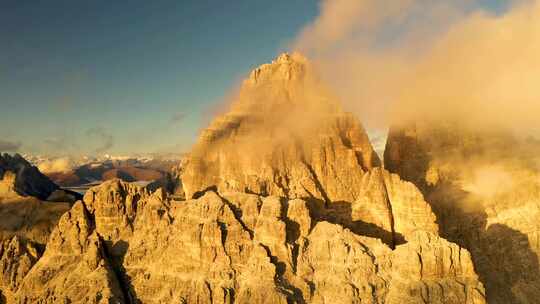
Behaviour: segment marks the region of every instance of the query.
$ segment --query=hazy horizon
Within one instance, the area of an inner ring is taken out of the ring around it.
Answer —
[[[238,1],[227,3],[216,1],[161,1],[157,3],[137,0],[120,3],[97,1],[86,3],[68,1],[31,3],[24,1],[0,3],[0,36],[3,42],[3,54],[0,58],[0,80],[5,84],[0,94],[1,104],[4,110],[0,111],[0,151],[54,155],[162,153],[186,152],[194,142],[198,133],[209,121],[208,115],[236,83],[255,67],[270,60],[278,53],[284,50],[288,40],[293,39],[297,31],[317,14],[317,2],[293,1]]]

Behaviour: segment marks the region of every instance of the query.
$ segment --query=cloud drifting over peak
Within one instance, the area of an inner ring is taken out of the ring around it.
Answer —
[[[322,0],[320,16],[300,32],[293,46],[314,60],[324,78],[338,93],[350,110],[358,113],[367,124],[385,126],[396,121],[428,118],[435,119],[458,119],[476,126],[498,126],[530,131],[539,130],[537,117],[540,112],[540,87],[537,80],[540,69],[540,1],[514,1],[508,10],[499,14],[484,10],[477,1],[440,1],[408,0],[397,1],[353,0]]]
[[[320,2],[320,14],[318,18],[304,28],[298,37],[293,47],[299,51],[320,54],[331,50],[336,45],[346,41],[359,32],[366,32],[373,31],[379,26],[382,21],[392,16],[396,17],[400,15],[400,11],[406,10],[411,4],[412,0],[381,1],[365,0],[324,0]]]

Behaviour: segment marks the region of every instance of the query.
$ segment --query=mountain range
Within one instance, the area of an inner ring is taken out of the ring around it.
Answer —
[[[132,157],[126,156],[118,157],[106,155],[103,157],[94,158],[86,157],[81,158],[63,157],[50,157],[25,155],[24,157],[27,159],[49,178],[59,186],[83,192],[92,186],[97,185],[104,181],[117,178],[127,182],[137,182],[148,183],[166,178],[167,174],[181,163],[181,156],[163,158],[147,156],[141,157]]]
[[[229,110],[212,121],[180,165],[168,163],[143,167],[139,161],[117,161],[81,166],[63,175],[47,174],[64,186],[74,180],[111,179],[87,190],[82,199],[50,202],[50,195],[61,188],[20,156],[3,156],[0,166],[0,238],[0,303],[403,303],[481,304],[486,303],[536,303],[540,297],[540,273],[538,259],[540,252],[540,175],[537,169],[536,146],[530,148],[504,130],[481,131],[449,121],[421,121],[392,125],[382,160],[378,155],[358,117],[345,111],[338,98],[319,79],[315,68],[301,54],[284,54],[254,70],[244,82]],[[124,173],[136,180],[163,179],[145,187],[131,182]]]

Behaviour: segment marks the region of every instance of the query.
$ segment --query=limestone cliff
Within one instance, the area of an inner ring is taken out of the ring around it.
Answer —
[[[23,241],[19,236],[15,236],[11,239],[5,240],[0,243],[0,267],[2,275],[0,278],[0,302],[5,301],[10,302],[14,301],[14,292],[16,292],[24,278],[39,258],[40,254],[38,250],[32,242]]]
[[[336,97],[317,80],[316,72],[307,60],[298,54],[283,54],[272,62],[255,69],[244,82],[228,113],[215,119],[203,133],[182,168],[180,176],[186,198],[197,198],[210,188],[220,193],[235,192],[251,193],[263,196],[273,195],[289,199],[303,199],[309,204],[315,219],[337,223],[359,234],[380,238],[392,247],[405,241],[408,235],[417,230],[438,233],[438,228],[430,208],[414,185],[400,180],[399,176],[389,174],[379,167],[379,161],[362,126],[354,116],[343,111]]]
[[[98,289],[105,299],[118,299],[122,294],[128,303],[294,303],[463,303],[484,303],[483,288],[474,271],[468,252],[424,229],[409,229],[406,243],[397,246],[394,250],[379,239],[358,235],[338,224],[333,224],[313,217],[312,205],[301,199],[290,200],[273,196],[267,197],[237,192],[217,193],[209,191],[199,198],[180,202],[171,200],[162,189],[150,194],[146,189],[117,181],[111,181],[91,190],[85,198],[85,204],[78,203],[62,219],[44,254],[23,281],[17,295],[37,299],[44,293],[31,293],[29,289],[43,290],[56,296],[74,300],[83,298],[95,303],[94,295]],[[79,284],[90,278],[85,273],[98,273],[107,284],[95,285],[78,293],[60,292],[65,286],[58,278],[71,275],[59,269],[82,269]],[[88,251],[92,251],[92,267],[85,267]],[[48,279],[38,284],[35,280],[46,272],[50,274]],[[123,287],[118,292],[115,283]],[[80,227],[76,231],[69,227]]]
[[[540,174],[537,164],[540,147],[520,140],[505,130],[472,128],[464,125],[447,122],[443,123],[418,123],[391,128],[385,155],[385,165],[387,169],[414,183],[421,189],[436,215],[442,236],[466,248],[471,252],[474,264],[486,289],[489,303],[535,303],[540,297],[540,270],[538,260],[540,252],[539,238],[540,228]]]
[[[25,276],[15,294],[15,303],[124,303],[123,295],[117,280],[108,260],[102,240],[93,228],[93,224],[82,202],[77,202],[70,211],[63,215],[57,227],[51,236],[43,255]]]
[[[357,186],[366,171],[378,165],[379,161],[362,126],[353,116],[342,111],[336,98],[317,81],[314,71],[306,59],[297,54],[283,54],[270,64],[266,64],[254,70],[243,84],[236,100],[232,104],[229,112],[214,120],[210,126],[202,133],[187,162],[181,177],[186,198],[196,197],[198,192],[214,187],[221,192],[235,191],[295,198],[315,198],[326,202],[353,201],[359,196],[361,190]]]
[[[371,200],[375,205],[393,201],[392,215],[394,231],[406,238],[393,249],[378,238],[363,236],[365,226],[355,226],[355,220],[344,224],[359,229],[354,232],[338,223],[331,223],[331,214],[326,214],[328,220],[321,218],[319,207],[305,200],[232,192],[217,193],[209,190],[197,199],[176,202],[162,188],[154,191],[117,180],[109,181],[88,191],[83,202],[77,202],[61,219],[49,239],[43,256],[29,243],[25,245],[17,238],[5,242],[0,260],[4,273],[0,288],[7,303],[329,303],[485,303],[483,287],[474,271],[469,252],[439,237],[430,209],[414,186],[382,170],[375,170],[364,175],[362,181],[363,193],[353,212],[369,212],[362,218],[385,219],[389,216],[385,208],[368,211],[366,204]],[[381,184],[387,197],[379,198]]]

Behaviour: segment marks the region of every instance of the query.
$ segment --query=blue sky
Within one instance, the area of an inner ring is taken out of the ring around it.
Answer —
[[[314,19],[318,12],[318,0],[245,0],[223,1],[198,0],[154,1],[141,0],[125,1],[48,1],[2,0],[0,4],[0,140],[0,149],[6,149],[10,144],[20,145],[19,152],[54,154],[87,154],[108,152],[115,154],[161,152],[180,152],[188,150],[200,130],[208,121],[208,114],[247,72],[258,65],[269,61],[283,50],[305,24]],[[503,9],[508,1],[496,0],[484,0],[484,6]]]
[[[208,121],[207,114],[239,79],[252,68],[271,59],[284,48],[302,26],[317,14],[317,1],[294,0],[280,1],[142,1],[2,1],[0,5],[0,38],[2,42],[0,61],[0,104],[0,139],[22,144],[21,151],[49,153],[72,153],[82,151],[90,154],[103,146],[103,138],[91,130],[98,128],[101,134],[113,136],[113,143],[108,152],[118,153],[174,151],[178,149],[188,149],[200,128]]]

